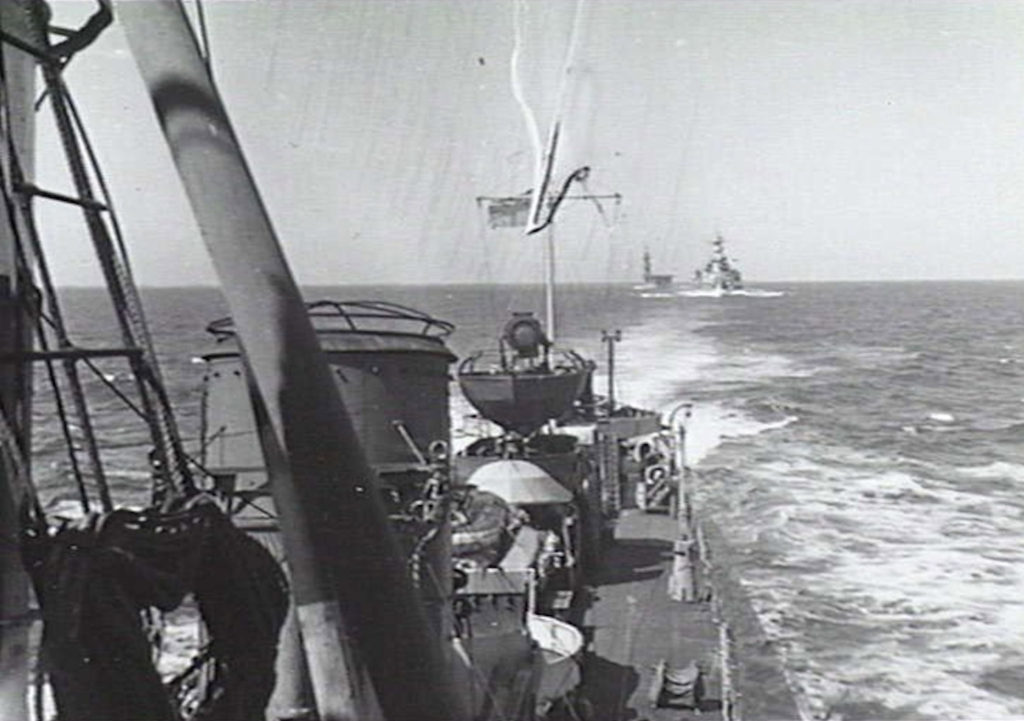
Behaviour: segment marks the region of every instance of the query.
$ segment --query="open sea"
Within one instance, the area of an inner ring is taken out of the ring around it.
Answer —
[[[818,719],[1024,719],[1024,282],[765,284],[779,297],[645,297],[627,285],[560,288],[557,340],[605,364],[600,330],[619,329],[617,398],[668,412],[683,402],[693,403],[687,453],[697,472],[699,509],[717,522],[732,543],[726,558],[742,581],[796,691]],[[144,290],[144,300],[167,384],[190,448],[197,449],[202,366],[192,360],[211,345],[203,326],[227,311],[217,290],[189,288]],[[493,345],[509,310],[541,310],[540,288],[464,286],[308,289],[308,299],[382,299],[413,306],[458,325],[449,343],[457,355]],[[87,388],[116,494],[127,503],[143,503],[147,490],[145,430],[97,378]],[[49,502],[55,505],[74,500],[53,402],[40,372],[35,410],[35,477]],[[82,346],[109,346],[118,337],[101,290],[69,289],[62,292],[72,336]],[[131,389],[124,366],[108,361],[100,369],[114,386]],[[454,417],[468,409],[456,398]]]

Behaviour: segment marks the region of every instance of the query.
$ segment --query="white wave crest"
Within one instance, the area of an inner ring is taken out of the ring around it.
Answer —
[[[785,296],[785,291],[773,291],[761,289],[752,289],[736,290],[725,292],[716,290],[704,289],[679,290],[678,295],[682,297],[703,298],[748,297],[751,298],[775,298]]]
[[[958,469],[959,473],[975,478],[982,479],[998,479],[996,480],[1009,479],[1019,482],[1024,482],[1024,465],[1002,461],[998,461],[982,466],[966,467]]]
[[[783,428],[799,420],[798,416],[790,415],[775,421],[759,421],[743,413],[719,404],[702,404],[694,408],[686,433],[686,450],[687,462],[695,467],[726,439],[751,436],[766,432]]]
[[[642,298],[716,298],[740,297],[753,298],[777,298],[786,295],[785,291],[776,291],[760,289],[753,289],[737,290],[726,292],[708,289],[682,289],[672,288],[665,290],[654,290],[649,286],[638,285],[633,287],[634,291],[641,291],[637,294]]]

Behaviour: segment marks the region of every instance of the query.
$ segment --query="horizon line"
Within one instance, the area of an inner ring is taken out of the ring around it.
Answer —
[[[900,283],[1005,283],[1024,282],[1024,276],[1005,278],[907,278],[885,279],[837,279],[815,280],[778,280],[754,282],[753,285],[791,285],[875,283],[879,284]],[[325,283],[319,282],[298,284],[298,288],[310,288],[329,287],[333,288],[350,287],[354,288],[371,287],[393,287],[397,288],[458,286],[463,287],[542,287],[544,283],[534,282],[430,281],[425,282],[392,281],[388,282]],[[175,289],[221,289],[221,285],[215,283],[165,284],[140,283],[136,285],[140,289],[154,290]],[[560,287],[585,286],[630,286],[642,281],[632,280],[624,281],[580,281],[559,283]],[[105,284],[59,284],[55,287],[59,290],[90,290],[107,288]],[[688,286],[689,282],[680,282],[678,286]]]

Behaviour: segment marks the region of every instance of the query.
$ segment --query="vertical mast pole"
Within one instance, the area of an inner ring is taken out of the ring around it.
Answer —
[[[556,335],[555,298],[555,280],[556,274],[554,229],[553,225],[549,225],[547,230],[545,260],[546,258],[545,293],[546,333],[551,343],[555,343]]]
[[[118,1],[119,18],[150,95],[229,305],[258,404],[267,421],[268,469],[292,581],[292,592],[321,721],[362,721],[373,712],[363,704],[356,651],[367,666],[383,716],[388,720],[446,721],[460,717],[440,648],[408,574],[373,475],[321,349],[304,304],[231,125],[213,83],[180,0]]]
[[[543,157],[539,159],[527,222],[526,235],[532,234],[547,225],[545,293],[547,335],[552,344],[556,338],[555,315],[555,254],[553,228],[553,215],[557,207],[557,203],[550,207],[546,222],[542,217],[542,212],[549,207],[549,188],[553,179],[556,154],[561,130],[561,117],[568,95],[569,80],[573,70],[582,21],[584,0],[577,0],[569,41],[563,65],[563,71],[551,129]],[[528,127],[535,133],[536,127],[531,113],[528,117]],[[513,73],[515,70],[515,53],[513,59]]]
[[[28,456],[30,445],[29,429],[31,385],[30,364],[12,363],[0,369],[0,422],[15,435],[3,444],[0,466],[0,566],[0,719],[27,719],[29,600],[29,579],[22,565],[18,547],[19,509],[32,492],[23,459]],[[4,185],[0,194],[10,200],[16,191],[13,186],[14,152],[28,180],[32,178],[34,151],[34,91],[35,61],[30,55],[1,40],[3,81],[0,90],[0,161]],[[16,216],[16,203],[3,201],[0,205],[0,351],[13,354],[31,349],[31,281],[18,275],[16,258],[16,236],[24,227]],[[13,37],[26,40],[30,35],[31,0],[3,0],[0,4],[0,28]]]

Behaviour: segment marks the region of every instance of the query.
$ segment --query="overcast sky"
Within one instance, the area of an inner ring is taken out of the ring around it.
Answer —
[[[604,207],[612,228],[587,204],[566,208],[557,235],[561,276],[570,281],[631,280],[640,274],[640,255],[648,245],[658,271],[690,276],[720,230],[750,281],[861,279],[1024,278],[1024,3],[1012,1],[850,0],[589,0],[583,19],[575,77],[565,115],[568,150],[565,161],[591,164],[590,191],[623,194],[621,208]],[[528,132],[511,90],[509,60],[514,45],[513,0],[281,0],[205,0],[217,79],[296,275],[305,284],[537,281],[541,279],[540,241],[508,231],[485,231],[475,196],[524,192],[531,184],[533,162]],[[127,232],[138,281],[148,285],[211,284],[215,280],[123,37],[116,26],[75,60],[67,75],[93,135]],[[524,92],[544,127],[550,118],[575,3],[544,0],[523,6],[520,67]],[[47,212],[52,263],[63,284],[94,284],[101,278],[73,214]],[[42,128],[38,165],[45,187],[68,187],[58,168],[53,135]],[[70,25],[92,10],[91,2],[56,2],[57,20]]]

